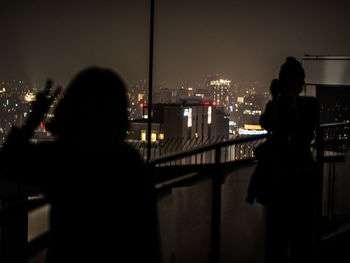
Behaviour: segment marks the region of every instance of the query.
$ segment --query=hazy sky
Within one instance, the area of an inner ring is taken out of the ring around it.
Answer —
[[[169,88],[177,88],[183,83],[195,84],[204,82],[206,74],[218,73],[235,81],[257,81],[265,87],[277,73],[280,65],[286,56],[293,55],[300,59],[304,54],[331,55],[350,55],[350,1],[340,0],[295,0],[291,1],[279,0],[155,0],[156,4],[155,28],[154,75],[156,82],[165,81]],[[19,78],[42,83],[46,77],[51,77],[61,84],[66,84],[76,72],[90,65],[99,65],[113,68],[125,79],[130,80],[145,79],[148,75],[149,15],[149,1],[141,0],[55,1],[45,0],[2,0],[0,6],[0,79]]]

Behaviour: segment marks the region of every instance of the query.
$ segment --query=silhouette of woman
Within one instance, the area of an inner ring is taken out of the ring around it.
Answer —
[[[267,182],[262,182],[263,177],[259,179],[257,175],[253,175],[249,191],[247,201],[252,202],[256,197],[259,202],[256,183],[265,184],[264,192],[262,196],[267,213],[267,248],[266,252],[267,262],[289,262],[288,258],[293,262],[308,262],[312,259],[313,247],[313,227],[315,196],[317,185],[317,169],[310,150],[310,144],[314,136],[318,123],[319,114],[318,109],[318,103],[315,98],[299,96],[304,84],[305,73],[300,63],[294,57],[288,57],[280,69],[279,78],[272,81],[270,90],[273,98],[268,104],[260,120],[262,127],[269,131],[269,138],[267,146],[264,146],[269,156],[261,154],[262,167],[268,167]]]
[[[50,220],[50,240],[47,258],[47,262],[117,262],[122,259],[131,262],[139,262],[143,261],[158,262],[158,244],[156,204],[152,181],[146,168],[136,151],[124,143],[127,126],[127,104],[125,86],[119,77],[111,70],[94,67],[82,71],[73,79],[54,111],[54,118],[46,124],[47,129],[55,135],[55,141],[36,144],[31,144],[30,139],[35,129],[42,120],[50,105],[60,90],[55,91],[53,96],[49,96],[53,84],[48,81],[45,91],[38,95],[26,124],[21,128],[13,128],[1,152],[1,156],[6,164],[2,168],[8,178],[26,183],[40,186],[51,205]]]

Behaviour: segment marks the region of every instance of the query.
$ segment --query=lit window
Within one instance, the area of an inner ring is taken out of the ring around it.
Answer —
[[[212,120],[212,108],[210,105],[208,108],[208,124],[211,124]]]
[[[188,127],[192,127],[192,108],[189,108],[188,111],[188,118],[187,125]]]
[[[188,112],[189,110],[188,109],[184,109],[184,117],[188,117]]]
[[[151,135],[151,142],[156,142],[157,140],[157,134],[152,132]]]
[[[159,136],[159,140],[164,140],[164,133],[160,133]]]
[[[141,141],[146,141],[147,139],[147,131],[145,130],[141,130]]]

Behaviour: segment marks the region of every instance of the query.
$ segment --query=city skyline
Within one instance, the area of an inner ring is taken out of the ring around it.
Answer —
[[[294,56],[299,59],[306,54],[329,55],[350,55],[350,37],[347,33],[349,2],[337,0],[332,2],[306,1],[293,2],[270,0],[272,1],[176,1],[164,0],[155,2],[154,84],[166,81],[169,89],[179,88],[183,83],[199,83],[209,74],[219,74],[235,82],[257,81],[261,89],[267,89],[271,79],[275,77],[286,56]],[[38,1],[9,1],[3,5],[0,11],[0,32],[3,36],[0,51],[2,62],[0,66],[0,79],[25,79],[42,86],[47,77],[51,77],[59,84],[66,85],[76,72],[90,65],[98,65],[112,68],[120,74],[124,80],[146,79],[148,74],[149,17],[149,1],[77,1],[66,3],[59,1]]]

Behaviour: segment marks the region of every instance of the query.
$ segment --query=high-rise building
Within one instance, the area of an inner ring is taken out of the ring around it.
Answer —
[[[304,66],[306,77],[305,81],[306,85],[301,95],[313,96],[317,97],[319,103],[320,113],[320,123],[349,122],[350,120],[350,98],[349,94],[350,88],[350,56],[305,56],[302,60],[303,68]]]
[[[230,89],[231,84],[231,80],[221,78],[217,75],[213,76],[208,76],[205,85],[209,91],[211,100],[218,106],[219,106],[223,107],[225,111],[229,112],[230,100],[232,99],[231,88]]]
[[[205,103],[183,104],[154,104],[152,107],[152,125],[159,124],[155,130],[156,135],[153,137],[157,138],[161,137],[162,139],[179,138],[186,140],[191,140],[195,139],[204,142],[214,138],[228,139],[229,129],[229,120],[228,116],[224,111],[222,107],[218,107],[209,102],[203,102]],[[138,126],[142,126],[144,131],[148,117],[148,109],[147,105],[142,105],[143,111],[143,119],[133,121],[134,125],[130,127],[136,127],[136,123],[146,123]],[[142,141],[142,134],[146,132],[134,131],[130,130],[130,134],[135,134],[134,139],[138,138]]]

